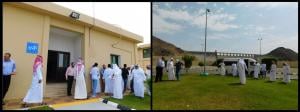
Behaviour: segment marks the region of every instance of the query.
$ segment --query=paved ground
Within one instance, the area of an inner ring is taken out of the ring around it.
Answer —
[[[93,103],[82,104],[80,105],[69,106],[58,108],[54,109],[56,110],[120,110],[116,108],[107,104],[106,104],[99,102],[95,102]]]
[[[50,105],[56,110],[120,110],[115,107],[111,105],[107,104],[101,102],[99,98],[95,98],[97,99],[84,100],[72,102],[66,103],[58,104]]]
[[[46,97],[42,100],[45,100],[43,101],[50,105],[51,104],[55,104],[69,102],[77,101],[73,99],[73,96],[65,96],[63,97],[51,97],[53,98]],[[3,110],[7,110],[18,109],[22,108],[22,99],[12,99],[10,100],[5,100],[6,105],[3,106]],[[30,105],[30,107],[33,107],[38,105]]]
[[[45,101],[48,105],[61,104],[71,102],[75,102],[80,101],[82,100],[75,100],[73,96],[63,96],[61,97],[54,97],[48,98],[50,97],[44,97],[44,103]],[[6,105],[3,106],[3,110],[9,110],[18,109],[22,108],[22,99],[11,99],[9,100],[5,100]],[[97,95],[99,96],[95,98],[90,98],[93,99],[97,99],[105,97],[106,96],[102,93]],[[30,107],[39,106],[35,104],[34,104],[33,105],[29,105]],[[128,95],[129,93],[129,91],[126,91],[125,95]],[[91,105],[93,105],[92,103]],[[109,108],[108,106],[107,108]]]

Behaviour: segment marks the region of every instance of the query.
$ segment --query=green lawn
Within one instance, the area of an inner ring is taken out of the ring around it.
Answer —
[[[239,78],[237,77],[226,76],[224,77],[217,75],[201,76],[197,74],[186,74],[182,76],[180,81],[164,81],[157,83],[153,83],[153,110],[160,109],[164,110],[167,109],[204,109],[202,110],[221,109],[232,110],[239,109],[243,110],[248,109],[254,110],[287,109],[298,109],[298,80],[294,80],[289,84],[287,85],[281,82],[282,79],[279,79],[275,82],[271,83],[266,80],[256,80],[249,78],[247,81],[246,85],[239,85]],[[166,80],[166,74],[164,74],[164,79]]]
[[[41,106],[37,107],[29,108],[29,110],[54,110],[54,109],[46,105],[47,106]]]
[[[138,110],[150,110],[150,99],[151,97],[145,94],[144,97],[144,99],[141,99],[137,97],[132,94],[129,95],[125,96],[124,96],[122,100],[111,98],[108,99],[108,100],[122,105]]]

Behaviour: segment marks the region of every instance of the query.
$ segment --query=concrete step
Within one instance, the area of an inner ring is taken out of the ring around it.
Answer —
[[[48,83],[47,85],[46,83],[45,92],[45,97],[53,97],[66,96],[67,94],[67,84],[65,83]]]

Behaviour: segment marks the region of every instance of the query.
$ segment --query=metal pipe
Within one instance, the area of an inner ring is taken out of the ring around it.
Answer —
[[[207,12],[209,12],[209,9],[206,9],[206,18],[205,31],[205,47],[204,60],[204,74],[206,71],[206,66],[205,68],[206,64],[206,44],[207,30]]]

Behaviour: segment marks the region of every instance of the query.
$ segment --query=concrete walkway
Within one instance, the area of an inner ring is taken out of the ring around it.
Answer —
[[[85,100],[73,102],[58,104],[50,105],[50,107],[54,108],[56,110],[119,110],[119,109],[112,105],[106,104],[102,102],[102,99],[100,99],[96,98],[98,99]]]
[[[76,100],[75,101],[74,96],[62,96],[58,97],[44,97],[43,101],[49,105],[64,104],[73,103],[71,102],[87,101],[85,100]],[[15,99],[5,100],[5,102],[6,104],[2,106],[3,110],[12,110],[24,108],[22,106],[23,101],[22,103],[22,98],[20,99]],[[102,94],[97,94],[99,95],[95,98],[91,98],[87,100],[90,101],[88,100],[93,100],[95,99],[99,100],[99,98],[103,98],[107,97],[103,94],[105,93],[100,93]],[[31,104],[30,106],[29,104],[29,108],[35,107],[40,105],[35,104]],[[131,94],[129,90],[125,92],[124,96]]]

